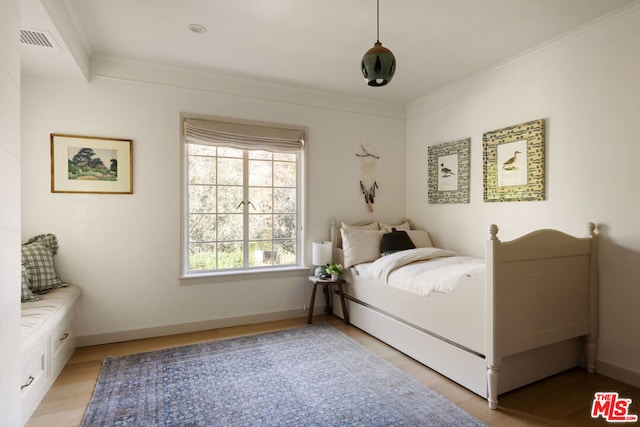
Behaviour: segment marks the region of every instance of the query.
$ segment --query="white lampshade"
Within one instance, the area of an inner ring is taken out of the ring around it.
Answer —
[[[320,266],[328,264],[332,262],[332,247],[331,242],[312,242],[312,264]]]

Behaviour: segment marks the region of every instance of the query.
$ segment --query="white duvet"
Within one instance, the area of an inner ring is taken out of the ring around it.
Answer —
[[[366,271],[370,279],[379,281],[390,286],[420,295],[426,296],[433,292],[440,293],[446,293],[451,292],[462,278],[480,274],[484,275],[485,260],[466,256],[459,256],[456,252],[438,248],[418,248],[397,252],[380,258],[369,265]]]

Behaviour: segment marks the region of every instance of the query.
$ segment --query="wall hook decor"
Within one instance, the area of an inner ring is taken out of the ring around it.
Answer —
[[[373,207],[376,191],[379,187],[376,180],[376,160],[380,159],[380,157],[371,153],[361,144],[362,153],[356,153],[356,156],[360,158],[360,170],[361,174],[360,189],[363,195],[368,208],[369,212],[373,212]]]
[[[356,156],[361,157],[373,157],[376,159],[380,159],[380,157],[370,153],[367,150],[362,144],[361,147],[361,148],[363,152],[362,154],[356,153]]]

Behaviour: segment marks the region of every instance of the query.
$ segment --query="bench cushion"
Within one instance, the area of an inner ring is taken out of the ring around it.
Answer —
[[[80,288],[74,285],[68,285],[67,287],[51,290],[49,293],[38,295],[39,301],[21,303],[21,350],[23,358],[29,355],[34,347],[66,314],[72,308],[74,303],[79,297],[81,293]]]

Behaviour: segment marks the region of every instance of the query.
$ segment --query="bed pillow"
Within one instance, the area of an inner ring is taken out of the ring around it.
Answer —
[[[397,252],[410,249],[414,249],[416,247],[409,236],[406,231],[393,230],[391,233],[387,233],[382,236],[380,246],[380,251],[382,256],[384,256]]]
[[[22,264],[21,269],[21,302],[31,302],[40,300],[33,294],[30,288],[30,279],[28,270],[26,265]]]
[[[397,225],[393,225],[389,224],[379,223],[379,229],[385,231],[386,233],[390,233],[393,229],[399,230],[406,231],[411,229],[410,222],[409,220]]]
[[[342,228],[341,231],[344,260],[344,267],[348,268],[359,263],[370,262],[380,258],[380,242],[384,232],[377,230],[367,230],[349,229]]]
[[[424,230],[407,230],[406,232],[417,249],[418,248],[424,248],[433,247],[433,244],[431,240],[428,232]]]
[[[22,245],[22,263],[26,265],[30,278],[30,288],[34,293],[45,292],[51,289],[65,286],[58,277],[53,265],[53,256],[57,253],[58,247],[58,243],[56,238],[53,234],[37,235]]]
[[[364,230],[379,230],[379,227],[377,222],[373,222],[369,224],[361,225],[354,225],[346,224],[343,222],[341,226],[343,229]]]

